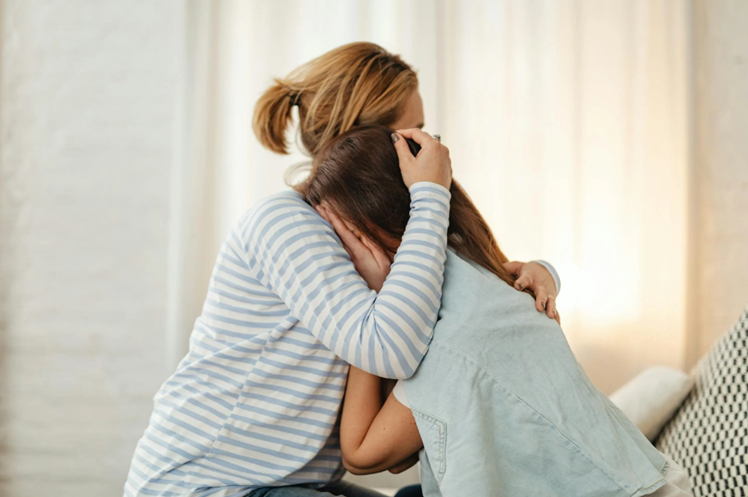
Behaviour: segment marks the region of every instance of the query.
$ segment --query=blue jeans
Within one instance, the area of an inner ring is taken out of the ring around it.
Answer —
[[[247,497],[330,497],[334,496],[351,497],[385,497],[383,494],[345,481],[340,481],[318,490],[299,486],[272,487],[268,487],[252,491]]]

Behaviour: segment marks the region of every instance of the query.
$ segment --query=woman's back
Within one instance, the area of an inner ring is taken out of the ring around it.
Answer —
[[[521,495],[628,496],[647,495],[663,484],[664,459],[628,419],[593,386],[575,359],[558,324],[537,311],[531,296],[517,292],[490,272],[464,259],[450,249],[447,259],[440,316],[429,351],[414,377],[403,383],[423,439],[428,460],[424,482],[425,495],[440,495],[436,483],[444,495],[487,495],[499,488],[502,496]]]
[[[265,198],[236,225],[222,246],[214,267],[201,315],[196,321],[190,339],[190,349],[173,374],[162,386],[154,398],[154,412],[145,435],[139,442],[126,487],[126,495],[198,495],[207,488],[227,487],[221,495],[245,495],[250,488],[284,479],[293,482],[328,481],[341,473],[335,421],[349,366],[327,348],[296,318],[283,300],[263,282],[260,266],[249,260],[260,254],[246,248],[257,229],[251,223],[289,212],[298,217],[307,209],[311,225],[313,212],[293,191]],[[308,375],[306,380],[298,376],[299,369]],[[320,218],[315,229],[324,226]]]
[[[528,293],[518,292],[489,272],[451,250],[448,250],[442,304],[432,345],[437,344],[451,349],[476,363],[510,392],[522,393],[523,401],[551,419],[557,415],[553,412],[560,404],[569,404],[568,393],[586,387],[585,395],[597,396],[602,394],[592,386],[582,369],[578,365],[559,324],[536,310],[534,299]]]
[[[410,219],[414,229],[404,235],[403,252],[398,253],[399,269],[391,271],[390,283],[377,294],[361,279],[332,229],[296,191],[289,191],[268,197],[249,210],[228,235],[215,264],[206,301],[190,337],[190,351],[154,398],[154,410],[145,433],[137,445],[124,495],[201,495],[209,489],[221,489],[210,495],[232,496],[246,495],[250,489],[273,485],[328,484],[342,476],[337,420],[350,362],[385,376],[406,377],[414,370],[427,348],[440,297],[442,260],[446,244],[446,223],[449,195],[445,188],[421,182],[409,190],[416,213]],[[411,305],[414,315],[402,319],[396,303]],[[404,289],[401,281],[414,282]],[[428,242],[430,250],[421,249]]]

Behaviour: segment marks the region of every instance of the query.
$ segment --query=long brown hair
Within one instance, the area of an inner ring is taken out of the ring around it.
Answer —
[[[398,56],[390,53],[378,45],[366,42],[357,42],[338,47],[299,67],[284,78],[275,79],[275,84],[265,91],[256,104],[253,119],[253,130],[262,145],[272,151],[281,154],[288,154],[286,131],[292,123],[292,108],[298,105],[299,121],[299,134],[303,148],[313,157],[329,141],[355,126],[371,124],[392,125],[400,116],[410,95],[419,87],[415,71]]]
[[[331,142],[315,157],[310,177],[296,188],[310,205],[317,205],[324,201],[332,205],[341,217],[349,221],[366,236],[391,252],[397,251],[392,241],[401,239],[408,221],[410,208],[410,194],[402,179],[397,152],[390,139],[392,130],[384,126],[372,125],[356,127]],[[509,260],[501,251],[491,230],[467,194],[454,179],[450,188],[451,197],[448,236],[448,244],[461,254],[490,271],[510,285],[514,284],[515,278],[502,265]]]

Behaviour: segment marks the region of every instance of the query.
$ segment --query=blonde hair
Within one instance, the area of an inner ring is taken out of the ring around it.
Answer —
[[[369,124],[392,125],[401,116],[407,100],[418,85],[416,72],[398,56],[390,53],[378,45],[364,41],[345,45],[332,50],[292,71],[286,78],[275,78],[275,84],[265,91],[256,104],[253,119],[253,131],[263,146],[276,153],[289,154],[285,133],[293,120],[292,109],[298,105],[299,119],[299,133],[304,150],[313,156],[331,140],[355,126]]]

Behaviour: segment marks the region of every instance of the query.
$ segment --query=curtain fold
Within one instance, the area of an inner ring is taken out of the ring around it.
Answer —
[[[562,275],[563,287],[559,301],[564,330],[581,363],[601,389],[608,392],[649,364],[684,365],[685,329],[689,100],[688,3],[639,0],[500,0],[322,1],[282,0],[273,2],[222,0],[191,5],[196,28],[191,30],[194,63],[188,76],[194,80],[186,95],[185,118],[194,132],[184,139],[183,186],[175,204],[176,220],[186,228],[174,231],[172,274],[187,272],[189,276],[171,277],[171,333],[175,358],[184,352],[192,323],[199,313],[215,253],[232,224],[258,199],[284,188],[283,173],[289,165],[308,159],[302,155],[277,156],[261,148],[250,131],[253,104],[275,76],[283,76],[302,63],[346,42],[368,40],[400,54],[417,69],[426,112],[426,131],[439,132],[452,152],[454,173],[486,217],[508,257],[520,260],[543,258],[552,262]],[[180,278],[193,282],[188,287],[178,287]]]

